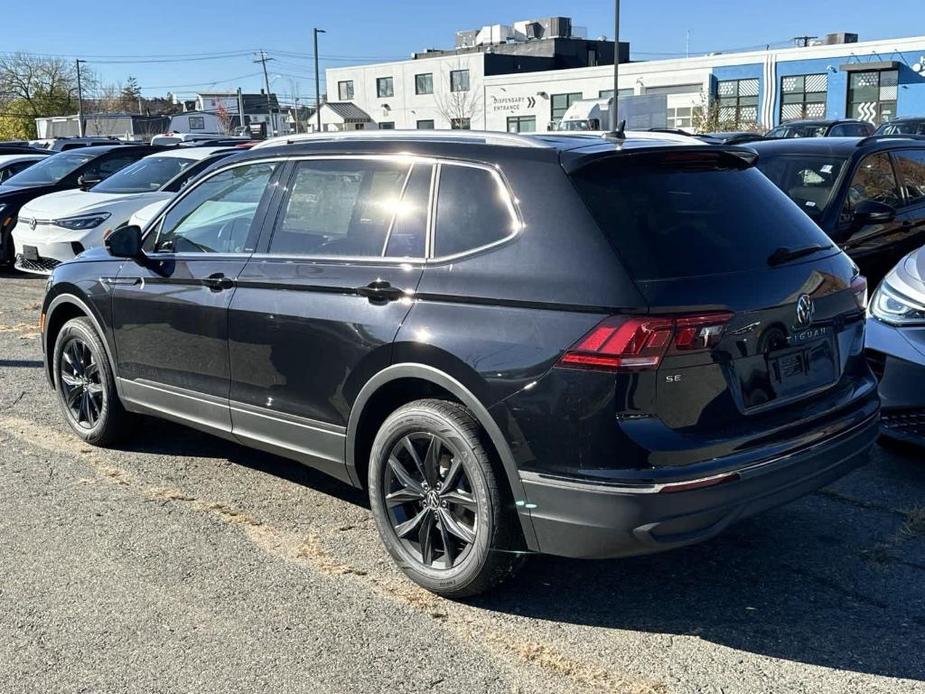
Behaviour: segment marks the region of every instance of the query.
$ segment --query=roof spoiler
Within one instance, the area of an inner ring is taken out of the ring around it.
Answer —
[[[705,145],[684,145],[674,146],[656,145],[649,147],[640,147],[627,150],[619,148],[609,151],[600,151],[582,154],[578,152],[563,151],[561,163],[566,173],[573,174],[590,166],[603,162],[645,158],[650,161],[657,161],[668,164],[672,163],[693,165],[698,163],[704,164],[712,160],[725,162],[729,168],[747,169],[755,165],[759,156],[755,150],[744,147],[703,144]]]
[[[860,139],[856,146],[859,147],[884,139],[906,139],[922,141],[925,140],[925,135],[913,134],[906,134],[897,133],[893,134],[875,134]]]

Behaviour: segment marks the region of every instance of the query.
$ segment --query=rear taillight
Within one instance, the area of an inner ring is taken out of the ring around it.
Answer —
[[[855,297],[858,304],[861,309],[866,309],[868,302],[868,286],[866,278],[862,275],[859,275],[853,279],[850,285],[850,288]]]
[[[560,367],[602,370],[632,370],[657,368],[668,351],[687,352],[710,349],[719,343],[726,324],[734,314],[724,312],[698,315],[648,317],[644,316],[613,316],[604,320],[565,352],[558,362]]]

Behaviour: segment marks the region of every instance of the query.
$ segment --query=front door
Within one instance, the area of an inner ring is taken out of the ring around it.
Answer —
[[[422,275],[433,165],[404,159],[351,157],[338,159],[308,159],[295,161],[274,225],[268,225],[258,250],[241,273],[230,312],[231,411],[234,433],[251,445],[292,456],[344,479],[344,436],[351,402],[368,377],[389,365],[392,341],[411,306],[410,299]]]
[[[230,433],[228,333],[228,310],[237,280],[254,248],[260,223],[267,206],[271,181],[277,164],[253,162],[216,173],[189,191],[152,227],[145,239],[145,260],[127,262],[114,283],[112,309],[120,386],[124,398],[137,409],[148,410],[194,423],[211,430]]]

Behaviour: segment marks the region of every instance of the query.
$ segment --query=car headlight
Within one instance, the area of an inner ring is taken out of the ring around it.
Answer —
[[[96,213],[62,219],[54,220],[53,224],[60,227],[71,230],[83,230],[93,228],[101,224],[112,215],[107,212]]]
[[[925,324],[925,304],[910,298],[898,292],[884,280],[875,293],[870,306],[870,311],[873,316],[886,323],[899,326]]]

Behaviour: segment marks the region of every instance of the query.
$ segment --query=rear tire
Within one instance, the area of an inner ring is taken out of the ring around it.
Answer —
[[[384,421],[373,443],[368,474],[368,488],[372,510],[381,538],[391,556],[410,579],[428,590],[448,598],[464,598],[487,591],[509,578],[520,564],[520,553],[511,550],[521,545],[519,524],[483,442],[484,434],[476,419],[463,405],[441,400],[419,400],[399,408]]]
[[[55,387],[66,419],[72,430],[87,443],[97,446],[107,446],[130,433],[134,418],[123,407],[116,390],[114,376],[104,346],[91,321],[85,317],[78,317],[70,320],[63,326],[57,337],[53,350],[53,371]]]

